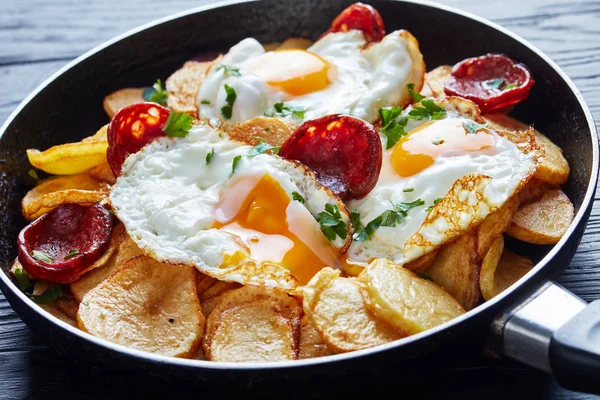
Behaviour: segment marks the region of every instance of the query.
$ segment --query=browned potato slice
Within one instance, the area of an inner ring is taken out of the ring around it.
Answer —
[[[211,313],[214,308],[219,297],[223,294],[231,290],[236,289],[241,287],[240,283],[232,282],[217,281],[199,295],[199,297],[201,304],[203,313],[206,317]]]
[[[518,196],[513,196],[498,210],[493,213],[488,215],[477,228],[477,253],[482,260],[485,257],[489,249],[494,241],[505,232],[513,216],[517,211],[519,204],[519,200]]]
[[[333,354],[333,352],[323,340],[313,326],[309,319],[304,315],[301,320],[301,328],[299,350],[299,354],[298,358],[301,359],[312,358],[325,356]]]
[[[491,248],[489,253],[484,260],[481,273],[481,281],[480,279],[482,293],[486,301],[491,299],[506,289],[522,277],[533,268],[533,264],[531,260],[526,257],[515,254],[505,249],[498,245]]]
[[[50,174],[57,175],[72,175],[81,173],[106,161],[106,154],[108,146],[108,141],[84,141],[57,145],[43,151],[36,149],[27,149],[26,154],[31,165]]]
[[[113,229],[111,240],[109,245],[109,249],[114,249],[115,254],[110,254],[111,258],[102,265],[84,274],[76,281],[70,285],[70,289],[77,301],[81,302],[84,296],[91,290],[111,275],[124,263],[133,258],[142,254],[141,250],[129,236],[126,232],[123,224],[118,224]],[[108,249],[103,258],[108,254]]]
[[[262,43],[263,47],[264,48],[266,52],[272,51],[278,49],[281,45],[283,43],[279,42],[270,42],[266,43]]]
[[[543,245],[548,244],[555,244],[560,240],[573,220],[574,216],[574,206],[565,194],[560,190],[549,190],[544,193],[543,197],[539,200],[521,207],[513,216],[512,221],[507,230],[508,234],[517,239],[530,243]]]
[[[483,260],[480,273],[480,288],[483,298],[487,301],[494,297],[496,293],[494,293],[494,275],[504,248],[504,238],[501,234],[492,244],[489,249]]]
[[[166,81],[166,89],[168,94],[167,101],[168,106],[175,111],[187,113],[198,118],[198,110],[196,102],[196,98],[200,87],[204,80],[209,67],[215,62],[206,62],[188,61],[178,70],[169,77]]]
[[[286,139],[295,131],[295,127],[288,123],[277,118],[265,117],[257,117],[240,124],[235,124],[230,127],[227,132],[231,138],[253,146],[259,144],[261,139],[274,146],[281,146]]]
[[[561,185],[567,181],[570,171],[568,163],[564,157],[561,148],[556,145],[548,138],[537,130],[533,131],[537,143],[541,146],[544,152],[544,156],[534,175],[539,180],[555,185]],[[530,128],[529,126],[503,113],[492,113],[484,116],[484,118],[491,128],[499,130],[505,130],[523,132]]]
[[[207,321],[206,335],[203,342],[203,347],[208,358],[214,361],[231,361],[235,362],[252,361],[273,361],[297,358],[300,329],[300,317],[302,311],[296,300],[279,290],[250,286],[245,286],[221,295]]]
[[[300,49],[304,50],[310,47],[314,43],[312,40],[300,37],[293,37],[287,39],[277,47],[278,50],[291,49]]]
[[[403,336],[385,323],[377,319],[366,306],[361,291],[362,284],[352,278],[339,278],[339,271],[326,267],[315,275],[304,289],[303,309],[315,329],[334,352],[345,352],[357,350],[390,342]]]
[[[195,270],[193,266],[171,265],[162,264],[149,257],[140,256],[130,260],[111,276],[85,295],[81,303],[78,314],[78,324],[81,329],[97,337],[129,347],[148,352],[177,357],[183,357],[195,354],[204,330],[204,320],[196,292],[195,281]]]
[[[448,65],[442,65],[426,73],[424,79],[424,84],[422,89],[421,94],[427,97],[431,97],[442,98],[446,97],[444,90],[445,83],[450,79],[451,75],[452,66]]]
[[[59,310],[64,314],[71,320],[76,321],[79,304],[72,296],[68,297],[62,297],[55,300],[55,307]]]
[[[109,164],[106,162],[90,169],[89,174],[92,178],[108,183],[109,185],[113,185],[116,181],[116,177],[115,177]]]
[[[122,108],[136,103],[140,103],[145,101],[143,96],[144,88],[125,88],[116,91],[110,94],[104,98],[103,105],[105,111],[109,118],[112,118],[116,112]]]
[[[533,178],[518,192],[519,201],[519,205],[522,206],[532,203],[541,199],[543,195],[546,190],[556,188],[551,185],[541,180]]]
[[[197,277],[197,285],[196,283],[197,291],[199,296],[206,290],[215,283],[218,281],[214,278],[204,274],[198,271],[196,271]]]
[[[427,270],[427,272],[435,282],[443,288],[459,302],[465,310],[470,310],[480,303],[481,296],[479,282],[480,264],[481,260],[477,252],[477,237],[475,232],[467,232],[460,236],[454,241],[444,245],[440,249],[438,255],[432,264]]]
[[[365,269],[357,279],[363,284],[364,296],[368,306],[376,315],[406,335],[414,334],[429,329],[446,322],[464,313],[463,309],[457,301],[440,287],[431,281],[420,278],[412,272],[387,260],[379,259],[372,262],[369,268]]]
[[[430,267],[437,255],[438,251],[435,250],[416,259],[402,266],[414,272],[419,271],[423,271]]]

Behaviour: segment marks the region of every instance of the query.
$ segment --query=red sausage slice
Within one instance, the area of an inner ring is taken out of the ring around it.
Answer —
[[[168,109],[155,103],[146,102],[134,104],[120,109],[113,117],[109,125],[107,134],[109,146],[107,152],[107,160],[115,176],[120,176],[122,165],[127,156],[138,151],[144,146],[156,138],[166,136],[162,130],[170,113]]]
[[[534,84],[534,81],[529,70],[524,64],[518,63],[502,54],[488,54],[483,56],[466,59],[455,65],[452,70],[452,76],[445,84],[445,94],[459,96],[470,100],[478,104],[482,112],[488,112],[505,108],[525,100],[528,96]]]
[[[299,161],[313,170],[321,183],[329,188],[343,200],[358,199],[363,197],[372,190],[378,179],[382,162],[382,147],[378,131],[369,123],[360,119],[344,115],[331,115],[305,122],[284,142],[278,154],[287,159]]]
[[[18,259],[28,273],[37,278],[59,283],[71,283],[78,279],[107,249],[112,234],[112,215],[101,205],[97,203],[90,206],[84,206],[76,204],[63,204],[39,218],[23,229],[18,236]]]
[[[381,41],[385,35],[385,27],[381,16],[372,6],[361,3],[355,3],[347,8],[338,15],[333,22],[330,29],[325,33],[334,32],[346,32],[350,30],[358,30],[362,31],[368,43],[373,42]]]

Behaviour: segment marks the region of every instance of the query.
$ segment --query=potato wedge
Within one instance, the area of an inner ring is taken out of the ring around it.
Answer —
[[[106,162],[101,164],[90,169],[89,176],[93,178],[106,183],[110,185],[114,185],[116,183],[116,179],[109,164]]]
[[[220,297],[213,311],[208,318],[206,333],[203,343],[203,348],[208,359],[215,361],[241,362],[246,361],[273,361],[291,359],[297,359],[298,353],[300,330],[300,318],[302,311],[296,300],[279,290],[250,286],[246,286],[227,292]]]
[[[421,94],[427,97],[444,98],[446,97],[444,90],[445,83],[450,79],[451,75],[452,66],[448,65],[442,65],[426,73],[424,79],[424,83],[422,91],[421,89]]]
[[[441,247],[437,256],[433,263],[426,271],[431,277],[433,281],[442,287],[460,303],[465,310],[469,310],[478,305],[481,299],[481,295],[479,285],[479,279],[481,260],[477,252],[477,232],[467,232],[458,237],[455,241],[446,244]]]
[[[103,108],[110,119],[122,108],[134,104],[144,102],[146,101],[143,96],[144,88],[125,88],[116,91],[106,96],[103,101]]]
[[[482,260],[485,257],[494,241],[505,232],[518,208],[519,204],[519,200],[518,196],[512,196],[502,207],[493,213],[488,215],[477,228],[477,253]]]
[[[171,75],[166,81],[166,89],[168,94],[167,101],[168,106],[175,111],[188,113],[194,117],[198,118],[198,111],[196,99],[199,89],[204,80],[209,67],[215,62],[206,62],[188,61],[178,70]]]
[[[301,328],[298,359],[312,358],[325,356],[333,354],[333,352],[324,341],[315,329],[306,315],[301,318]]]
[[[149,257],[140,256],[130,260],[111,276],[85,295],[81,303],[77,317],[80,329],[100,338],[119,344],[140,350],[169,356],[182,357],[190,356],[195,353],[203,335],[205,321],[200,308],[195,286],[195,270],[193,266],[171,265],[162,264]]]
[[[535,178],[553,185],[560,185],[565,183],[569,177],[570,169],[569,165],[562,152],[562,149],[555,144],[547,137],[537,130],[533,131],[537,143],[544,150],[544,156],[534,175]],[[484,118],[491,128],[499,130],[503,130],[523,132],[530,128],[529,126],[503,113],[492,113],[484,116]]]
[[[563,191],[559,189],[546,191],[540,200],[526,205],[520,208],[514,215],[506,232],[511,236],[519,240],[530,243],[544,245],[557,243],[562,237],[573,220],[574,216],[574,206]]]
[[[504,236],[500,234],[495,240],[490,247],[482,262],[480,273],[480,288],[483,298],[487,301],[496,295],[494,291],[494,275],[504,248]]]
[[[454,298],[435,283],[425,279],[420,278],[412,272],[387,260],[379,259],[372,262],[370,266],[356,279],[363,284],[362,288],[367,306],[378,317],[392,326],[404,335],[412,335],[439,325],[459,316],[465,312],[461,306]]]
[[[515,254],[505,249],[500,249],[500,254],[497,253],[498,249],[493,246],[490,250],[490,259],[486,256],[482,267],[481,280],[480,279],[482,293],[486,301],[491,299],[496,296],[509,287],[521,278],[533,268],[533,263],[529,258]]]
[[[335,352],[347,352],[375,346],[393,341],[403,336],[386,323],[378,319],[366,306],[361,291],[362,284],[353,278],[341,278],[339,271],[326,267],[314,276],[304,290],[303,307],[307,317],[324,342]]]
[[[281,146],[290,135],[295,132],[295,127],[289,123],[277,118],[265,117],[256,117],[240,124],[233,124],[227,131],[228,135],[233,139],[238,140],[253,146],[259,144],[261,139],[274,146]]]
[[[36,149],[28,149],[26,152],[31,165],[50,174],[61,175],[72,175],[81,173],[106,161],[106,154],[108,146],[108,141],[96,141],[94,142],[82,142],[70,143],[54,146],[42,152]]]

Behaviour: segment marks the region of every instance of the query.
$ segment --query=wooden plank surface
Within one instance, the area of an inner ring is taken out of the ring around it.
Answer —
[[[212,2],[208,0],[179,0],[175,1],[142,0],[0,0],[0,81],[3,95],[0,101],[0,122],[4,121],[23,98],[40,83],[67,62],[100,43],[135,26],[169,14]],[[454,6],[488,18],[521,35],[552,57],[576,83],[598,120],[600,114],[600,1],[544,0],[444,0],[444,4]],[[142,392],[134,385],[145,380],[143,373],[127,372],[121,381],[109,383],[101,370],[93,378],[89,372],[70,366],[70,361],[54,353],[19,320],[0,294],[0,398],[112,398],[121,395],[132,397]],[[483,359],[470,367],[459,367],[437,378],[433,386],[428,381],[415,383],[422,397],[473,398],[525,398],[586,399],[598,397],[566,391],[545,375],[515,365],[498,367]],[[600,255],[600,203],[595,206],[581,246],[560,283],[588,301],[600,298],[600,271],[597,266]],[[168,388],[164,395],[180,393],[183,388]]]

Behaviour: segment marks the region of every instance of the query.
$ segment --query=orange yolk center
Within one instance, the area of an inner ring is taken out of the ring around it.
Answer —
[[[288,224],[288,215],[287,210],[291,200],[287,194],[271,176],[265,175],[248,194],[235,217],[226,223],[215,222],[214,227],[219,228],[240,236],[245,245],[250,249],[250,257],[259,260],[269,260],[272,255],[280,252],[282,247],[287,248],[282,260],[271,260],[291,271],[301,285],[305,285],[321,269],[328,265],[320,259],[311,248],[290,231]],[[240,262],[239,255],[234,255],[225,258],[225,263]],[[235,228],[229,228],[234,224]]]
[[[463,120],[458,118],[451,118],[428,122],[412,130],[397,143],[392,150],[391,159],[392,166],[396,173],[402,177],[407,177],[415,175],[433,164],[438,156],[444,153],[455,151],[470,152],[483,150],[494,145],[495,139],[485,128],[475,133],[468,133],[463,126]]]
[[[294,96],[298,96],[318,91],[327,87],[330,83],[329,76],[330,64],[325,60],[317,55],[304,50],[290,49],[267,52],[251,69],[252,73],[264,79],[270,85],[279,88],[289,94]]]

